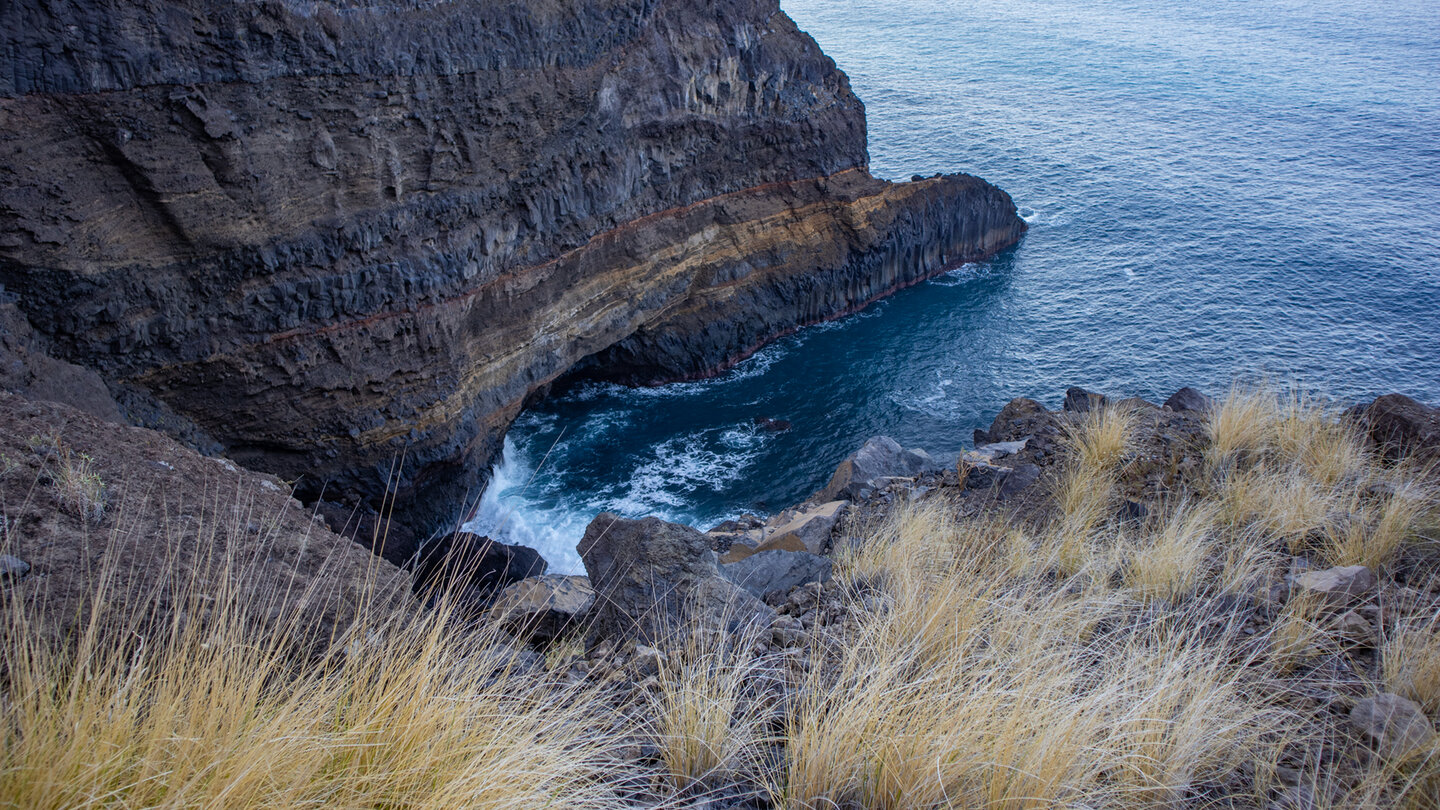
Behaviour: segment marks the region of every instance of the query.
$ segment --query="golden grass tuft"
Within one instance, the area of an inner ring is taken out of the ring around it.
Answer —
[[[665,770],[674,789],[692,796],[718,790],[750,777],[760,766],[757,749],[765,734],[766,698],[754,689],[765,667],[752,655],[753,633],[742,633],[733,637],[721,633],[687,632],[661,664],[658,671],[659,689],[651,695],[654,734]]]
[[[1414,701],[1433,717],[1440,713],[1440,612],[1426,619],[1409,619],[1401,623],[1385,641],[1383,646],[1382,671],[1387,689]]]
[[[467,627],[445,606],[432,612],[385,615],[362,608],[355,623],[333,639],[315,639],[299,623],[304,605],[329,598],[322,593],[286,593],[282,586],[257,603],[239,597],[255,567],[227,550],[185,550],[212,557],[191,579],[172,579],[151,597],[168,612],[137,610],[110,589],[117,574],[114,561],[101,571],[76,637],[48,635],[26,598],[7,599],[0,620],[6,698],[0,711],[0,805],[25,808],[130,807],[457,807],[525,808],[613,806],[617,786],[609,765],[613,721],[586,689],[556,684],[531,668],[493,629]]]

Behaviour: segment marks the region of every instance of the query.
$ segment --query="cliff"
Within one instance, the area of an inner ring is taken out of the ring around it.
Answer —
[[[854,309],[887,292],[1013,244],[1025,229],[1006,193],[964,174],[893,185],[868,176],[863,107],[834,63],[769,0],[551,0],[547,2],[202,2],[198,0],[50,3],[20,0],[0,9],[0,281],[57,358],[99,372],[130,416],[297,483],[297,494],[379,509],[389,486],[405,520],[422,531],[455,516],[527,396],[578,365],[593,374],[647,383],[710,373],[788,330]]]

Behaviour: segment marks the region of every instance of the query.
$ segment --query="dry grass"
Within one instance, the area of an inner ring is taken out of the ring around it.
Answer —
[[[1389,466],[1368,449],[1358,428],[1344,420],[1336,409],[1296,393],[1280,397],[1270,392],[1235,388],[1215,411],[1209,422],[1210,445],[1207,450],[1208,493],[1222,509],[1221,516],[1231,536],[1252,546],[1273,540],[1291,554],[1309,554],[1328,565],[1365,565],[1377,570],[1392,563],[1434,514],[1438,497],[1428,475],[1408,465]]]
[[[1440,612],[1426,619],[1416,618],[1403,621],[1385,641],[1383,649],[1382,669],[1387,689],[1417,702],[1432,716],[1440,714]]]
[[[1098,806],[1162,806],[1216,787],[1240,762],[1274,757],[1275,733],[1287,723],[1286,715],[1251,695],[1237,649],[1179,630],[1185,623],[1135,623],[1139,604],[1129,591],[1100,588],[1071,593],[1014,573],[1016,533],[1002,525],[958,523],[933,506],[902,509],[880,531],[888,541],[883,548],[851,558],[876,578],[883,566],[885,606],[867,615],[855,637],[807,674],[801,703],[786,727],[787,766],[772,788],[780,806],[799,808],[1051,807],[1063,804]]]
[[[659,690],[652,694],[651,714],[662,763],[674,790],[693,797],[724,788],[748,778],[760,768],[759,747],[765,735],[766,697],[755,690],[765,667],[750,653],[754,639],[746,633],[731,638],[722,633],[688,632],[658,667]]]
[[[613,805],[616,785],[606,752],[612,747],[611,720],[583,688],[558,686],[527,668],[493,631],[462,628],[445,609],[420,615],[384,616],[362,610],[356,623],[316,654],[312,639],[298,623],[300,605],[326,596],[278,591],[267,601],[239,599],[251,563],[217,549],[189,580],[172,580],[152,597],[165,614],[118,604],[113,563],[100,573],[77,638],[48,636],[24,598],[7,599],[0,625],[6,696],[0,714],[0,806],[31,808],[350,807],[601,807]]]
[[[320,650],[276,604],[303,601],[293,593],[266,605],[233,598],[246,567],[221,555],[205,586],[177,582],[164,600],[183,621],[145,627],[107,613],[103,576],[82,637],[60,644],[37,633],[21,599],[7,602],[0,804],[21,807],[550,807],[693,806],[759,791],[773,806],[792,809],[1268,807],[1277,795],[1279,762],[1299,767],[1317,807],[1435,808],[1440,786],[1440,744],[1394,763],[1367,756],[1341,712],[1318,709],[1306,696],[1354,688],[1325,681],[1348,648],[1330,630],[1336,611],[1303,594],[1261,609],[1298,553],[1318,564],[1401,566],[1435,518],[1436,493],[1414,470],[1379,464],[1334,413],[1306,399],[1236,391],[1213,413],[1206,462],[1142,520],[1121,520],[1116,508],[1140,417],[1103,408],[1071,424],[1055,509],[1012,518],[964,518],[943,498],[897,503],[838,557],[833,606],[848,619],[831,628],[816,617],[809,648],[761,656],[756,638],[691,631],[660,651],[651,682],[629,685],[633,718],[601,686],[565,685],[568,663],[582,654],[576,638],[563,639],[533,666],[489,627],[461,626],[442,610],[404,619],[367,614]],[[1383,620],[1382,685],[1440,713],[1440,619],[1409,615]],[[653,744],[653,764],[617,763],[611,754],[639,738]]]

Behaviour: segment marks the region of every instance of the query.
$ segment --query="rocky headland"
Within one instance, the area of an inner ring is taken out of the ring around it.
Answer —
[[[0,279],[40,354],[99,375],[126,420],[163,430],[190,445],[294,482],[304,502],[326,501],[335,526],[368,537],[382,509],[396,514],[387,557],[403,561],[430,530],[455,521],[525,400],[568,371],[645,384],[709,375],[794,328],[853,311],[888,292],[1014,244],[1026,230],[1007,194],[977,178],[957,174],[891,184],[868,175],[864,108],[832,61],[770,0],[576,0],[551,4],[222,3],[173,0],[137,3],[8,4],[0,13],[8,68],[0,74]]]

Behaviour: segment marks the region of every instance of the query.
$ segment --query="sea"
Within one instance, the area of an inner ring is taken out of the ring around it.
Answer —
[[[1009,399],[1025,395],[1057,408],[1069,385],[1160,402],[1182,385],[1221,395],[1233,384],[1299,387],[1344,404],[1395,391],[1440,404],[1440,4],[1430,0],[1144,0],[781,0],[782,7],[847,74],[867,109],[871,170],[889,180],[956,170],[981,176],[1010,192],[1031,228],[1017,248],[894,295],[855,315],[779,340],[717,379],[642,390],[592,383],[570,387],[523,412],[512,429],[469,529],[539,549],[555,572],[581,572],[576,543],[594,514],[653,515],[703,528],[744,513],[769,515],[816,492],[843,458],[875,434],[953,460]],[[766,429],[763,419],[788,421],[788,431]]]

